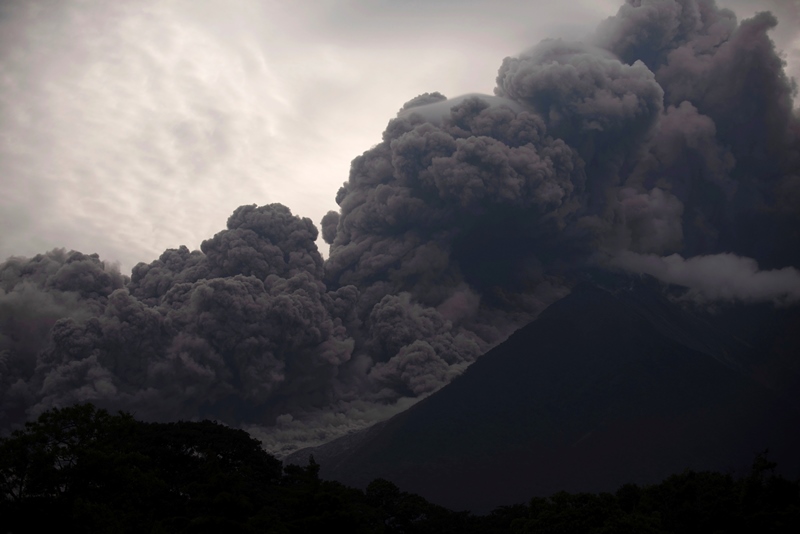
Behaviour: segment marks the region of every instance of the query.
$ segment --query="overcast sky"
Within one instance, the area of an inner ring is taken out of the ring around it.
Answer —
[[[334,199],[354,157],[378,142],[386,123],[406,101],[425,91],[439,91],[449,96],[493,90],[496,71],[504,57],[515,54],[546,37],[582,38],[592,32],[598,22],[616,12],[622,0],[527,1],[449,0],[426,1],[350,0],[293,2],[273,0],[196,1],[5,0],[0,7],[0,261],[11,255],[30,256],[58,247],[99,254],[105,260],[119,262],[124,273],[140,261],[151,262],[165,249],[186,245],[192,250],[224,227],[226,219],[238,205],[280,202],[317,223],[328,210],[337,209]],[[795,76],[800,72],[800,3],[794,0],[719,0],[742,17],[770,8],[781,22],[773,35]]]

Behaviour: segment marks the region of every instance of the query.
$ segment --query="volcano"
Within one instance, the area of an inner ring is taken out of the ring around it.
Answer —
[[[739,338],[726,326],[735,325],[725,313],[712,315],[678,304],[652,279],[612,277],[580,283],[571,294],[550,306],[535,320],[484,355],[453,382],[406,411],[359,434],[349,435],[317,448],[302,450],[286,460],[304,462],[311,453],[322,467],[321,476],[362,487],[380,476],[445,507],[481,512],[558,491],[614,491],[624,483],[653,483],[688,469],[740,473],[748,469],[757,455],[769,449],[769,457],[793,477],[800,473],[800,406],[796,398],[797,372],[780,364],[780,358],[765,348]],[[762,315],[788,313],[760,307],[761,321],[780,324]]]

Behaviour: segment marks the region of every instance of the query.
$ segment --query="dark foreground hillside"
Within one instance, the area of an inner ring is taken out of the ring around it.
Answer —
[[[311,459],[307,466],[283,466],[246,433],[210,422],[157,424],[142,423],[127,414],[111,415],[88,404],[47,412],[20,432],[0,441],[0,532],[173,533],[193,532],[292,533],[335,532],[362,533],[516,533],[567,532],[582,533],[777,532],[796,533],[800,527],[800,483],[773,474],[775,465],[759,454],[748,475],[738,478],[721,473],[684,471],[658,484],[643,486],[626,484],[613,493],[558,493],[546,498],[535,498],[524,504],[501,507],[484,516],[454,512],[406,492],[387,480],[375,480],[363,491],[318,478],[319,466]]]
[[[540,317],[481,358],[448,386],[392,419],[357,436],[346,436],[346,447],[334,442],[312,451],[322,467],[322,475],[360,488],[376,477],[383,477],[440,505],[482,513],[500,505],[560,491],[614,491],[624,483],[653,484],[685,469],[745,473],[756,454],[766,449],[790,477],[800,473],[800,427],[795,370],[767,350],[732,335],[718,317],[685,309],[668,300],[653,281],[610,277],[577,286],[570,295],[550,306]]]

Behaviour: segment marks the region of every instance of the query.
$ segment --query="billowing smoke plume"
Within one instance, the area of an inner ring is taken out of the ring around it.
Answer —
[[[570,290],[587,266],[599,264],[653,275],[705,299],[797,302],[800,252],[800,120],[792,111],[793,86],[767,33],[778,21],[766,12],[741,23],[711,0],[630,0],[585,43],[546,40],[500,65],[495,96],[469,94],[449,100],[439,93],[427,93],[408,101],[388,124],[380,143],[353,160],[350,176],[337,195],[338,212],[330,212],[321,220],[322,238],[331,248],[326,262],[316,248],[317,228],[282,205],[242,206],[231,215],[226,229],[202,243],[201,250],[170,249],[150,264],[137,264],[129,281],[93,256],[55,251],[29,260],[11,259],[0,267],[0,423],[7,428],[50,407],[83,400],[157,419],[211,417],[252,430],[276,453],[321,441],[385,418],[446,384],[484,352]]]
[[[41,397],[39,389],[32,382],[46,350],[51,344],[56,331],[54,327],[68,321],[87,321],[103,312],[112,293],[123,288],[126,281],[115,267],[106,265],[95,255],[86,255],[76,252],[68,253],[62,249],[39,255],[31,259],[12,258],[0,265],[0,422],[5,428],[11,422],[25,419],[26,410]]]

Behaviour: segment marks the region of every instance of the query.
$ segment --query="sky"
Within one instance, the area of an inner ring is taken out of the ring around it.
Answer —
[[[347,177],[351,160],[380,141],[381,132],[403,103],[423,92],[438,91],[449,97],[475,92],[491,94],[500,62],[548,37],[582,38],[619,8],[619,0],[533,1],[398,2],[362,0],[298,2],[240,0],[102,2],[94,0],[4,0],[0,6],[0,195],[0,257],[32,256],[58,247],[96,254],[128,273],[137,262],[149,263],[167,249],[185,245],[191,250],[224,228],[227,219],[238,205],[280,203],[317,224],[328,210],[336,210],[335,194]],[[764,9],[774,10],[781,22],[771,35],[784,52],[791,73],[800,73],[800,4],[791,0],[720,0],[719,5],[733,8],[742,18]],[[328,247],[317,241],[324,256]]]

